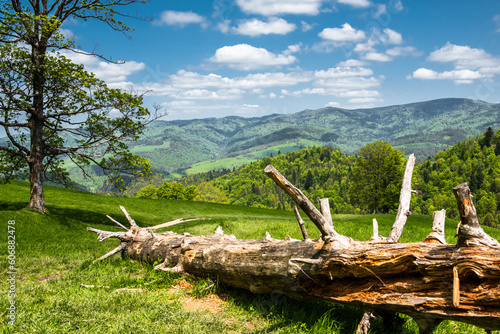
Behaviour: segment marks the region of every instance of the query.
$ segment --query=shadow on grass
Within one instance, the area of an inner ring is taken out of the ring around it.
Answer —
[[[90,225],[91,224],[106,225],[114,227],[118,227],[114,223],[109,220],[104,214],[98,212],[92,211],[92,208],[87,209],[89,210],[73,208],[60,207],[48,206],[49,215],[58,217],[61,224],[64,225],[69,226],[70,224],[67,218],[69,217]]]
[[[311,333],[323,333],[326,328],[329,332],[342,333],[354,333],[357,325],[362,318],[363,310],[351,307],[312,301],[297,301],[278,293],[262,294],[257,295],[245,290],[225,286],[229,291],[236,306],[245,309],[249,312],[257,312],[262,317],[267,319],[271,324],[264,328],[247,332],[250,333],[270,333],[286,327],[291,332],[301,332],[305,330]],[[374,326],[372,333],[377,333],[378,326]]]
[[[6,202],[2,201],[1,203],[0,201],[0,211],[18,211],[24,209],[28,207],[28,202]]]

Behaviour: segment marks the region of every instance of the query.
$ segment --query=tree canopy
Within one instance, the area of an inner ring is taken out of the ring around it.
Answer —
[[[382,140],[368,144],[360,149],[356,166],[354,168],[349,191],[352,203],[367,206],[369,210],[378,213],[386,213],[397,208],[403,172],[404,171],[403,154]]]
[[[125,32],[131,29],[119,18],[130,16],[117,10],[124,6],[145,1],[127,0],[88,1],[84,0],[30,1],[26,4],[14,0],[1,3],[0,33],[0,124],[4,129],[9,142],[0,146],[0,171],[3,181],[15,177],[29,177],[31,188],[30,208],[44,212],[45,206],[43,190],[43,180],[51,180],[67,185],[71,183],[62,159],[67,158],[83,170],[90,165],[96,165],[102,168],[111,182],[121,182],[121,173],[128,173],[139,177],[151,175],[151,166],[145,159],[134,155],[129,151],[125,140],[136,140],[146,124],[155,117],[143,105],[143,95],[109,88],[104,82],[60,54],[58,50],[67,49],[79,52],[60,32],[63,22],[70,18],[102,21],[115,30]]]

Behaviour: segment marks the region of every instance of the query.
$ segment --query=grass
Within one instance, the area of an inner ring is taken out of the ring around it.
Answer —
[[[29,199],[29,188],[25,182],[0,185],[0,252],[7,253],[7,221],[15,221],[17,279],[15,284],[16,300],[16,325],[8,326],[7,310],[9,285],[6,279],[10,277],[6,261],[0,262],[0,274],[5,278],[0,283],[0,328],[2,333],[65,333],[75,331],[82,333],[334,333],[353,333],[362,315],[358,309],[323,303],[294,301],[281,295],[255,295],[250,292],[225,286],[209,279],[195,279],[170,273],[154,271],[152,266],[121,259],[117,255],[101,263],[90,265],[92,261],[117,246],[118,240],[109,240],[99,243],[95,234],[85,231],[88,226],[112,231],[116,230],[106,218],[106,213],[122,222],[126,221],[118,207],[123,204],[140,226],[149,226],[179,218],[206,218],[171,227],[174,232],[187,232],[200,235],[212,233],[219,224],[225,232],[241,238],[261,239],[268,230],[274,238],[284,238],[287,234],[295,238],[301,237],[294,215],[290,212],[196,202],[136,199],[107,197],[54,187],[46,187],[47,214],[41,214],[25,209]],[[371,216],[338,215],[334,217],[337,232],[367,241],[371,234]],[[422,240],[428,234],[431,218],[426,216],[411,215],[402,237],[402,241]],[[485,333],[480,328],[449,321],[439,325],[437,333]],[[378,215],[380,234],[388,235],[394,216],[389,215]],[[447,221],[447,241],[452,243],[457,222]],[[419,333],[414,321],[406,316],[405,333]],[[372,333],[387,333],[380,320],[373,324]],[[320,232],[306,219],[306,226],[312,237],[317,237]],[[492,237],[500,238],[500,230],[485,229]],[[206,305],[217,307],[212,312]]]

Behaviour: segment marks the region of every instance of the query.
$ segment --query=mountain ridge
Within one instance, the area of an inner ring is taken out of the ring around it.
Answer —
[[[375,108],[351,109],[328,107],[312,110],[308,109],[291,114],[275,114],[258,117],[229,116],[220,118],[202,118],[190,120],[160,120],[153,123],[147,128],[144,136],[136,142],[130,144],[132,151],[149,159],[152,163],[154,168],[165,175],[173,172],[190,173],[189,169],[195,164],[210,160],[218,160],[245,156],[244,161],[261,158],[272,153],[293,151],[304,147],[329,145],[348,153],[353,153],[366,144],[378,140],[383,140],[407,153],[415,153],[421,158],[433,155],[438,151],[468,137],[482,133],[489,126],[500,127],[500,104],[461,98],[443,98],[434,100]]]

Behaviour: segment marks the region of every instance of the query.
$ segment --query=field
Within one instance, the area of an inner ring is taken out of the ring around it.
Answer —
[[[7,255],[8,221],[15,227],[17,279],[15,283],[16,303],[16,327],[8,326],[7,309],[9,299],[6,292],[10,286],[7,280],[10,276],[7,261],[1,261],[0,327],[3,333],[166,333],[353,333],[362,315],[360,310],[341,306],[311,302],[297,302],[280,295],[254,295],[246,291],[225,286],[214,280],[192,278],[175,274],[155,271],[149,266],[122,259],[117,255],[101,263],[91,265],[92,261],[117,246],[118,240],[109,240],[99,243],[95,234],[85,231],[88,226],[112,231],[116,230],[106,218],[106,213],[125,224],[124,218],[118,206],[123,205],[140,226],[151,226],[178,218],[206,218],[201,220],[174,226],[170,230],[200,235],[212,233],[220,224],[226,232],[242,239],[255,239],[264,237],[266,230],[275,238],[284,238],[287,234],[300,239],[300,230],[292,212],[196,202],[138,199],[107,197],[54,187],[45,187],[48,213],[44,215],[25,209],[29,198],[29,189],[26,183],[16,182],[0,186],[0,251]],[[334,219],[337,232],[365,241],[370,237],[372,216],[336,215]],[[429,232],[432,217],[411,215],[400,241],[422,241]],[[446,321],[439,326],[437,333],[485,333],[482,329],[459,323]],[[379,215],[380,234],[388,235],[394,216],[390,215]],[[453,243],[457,222],[449,220],[446,227],[447,242]],[[418,333],[418,328],[412,319],[405,317],[404,333]],[[372,333],[388,333],[380,320],[373,325]],[[311,222],[305,221],[311,238],[320,234]],[[491,235],[500,240],[500,231],[484,228]]]

